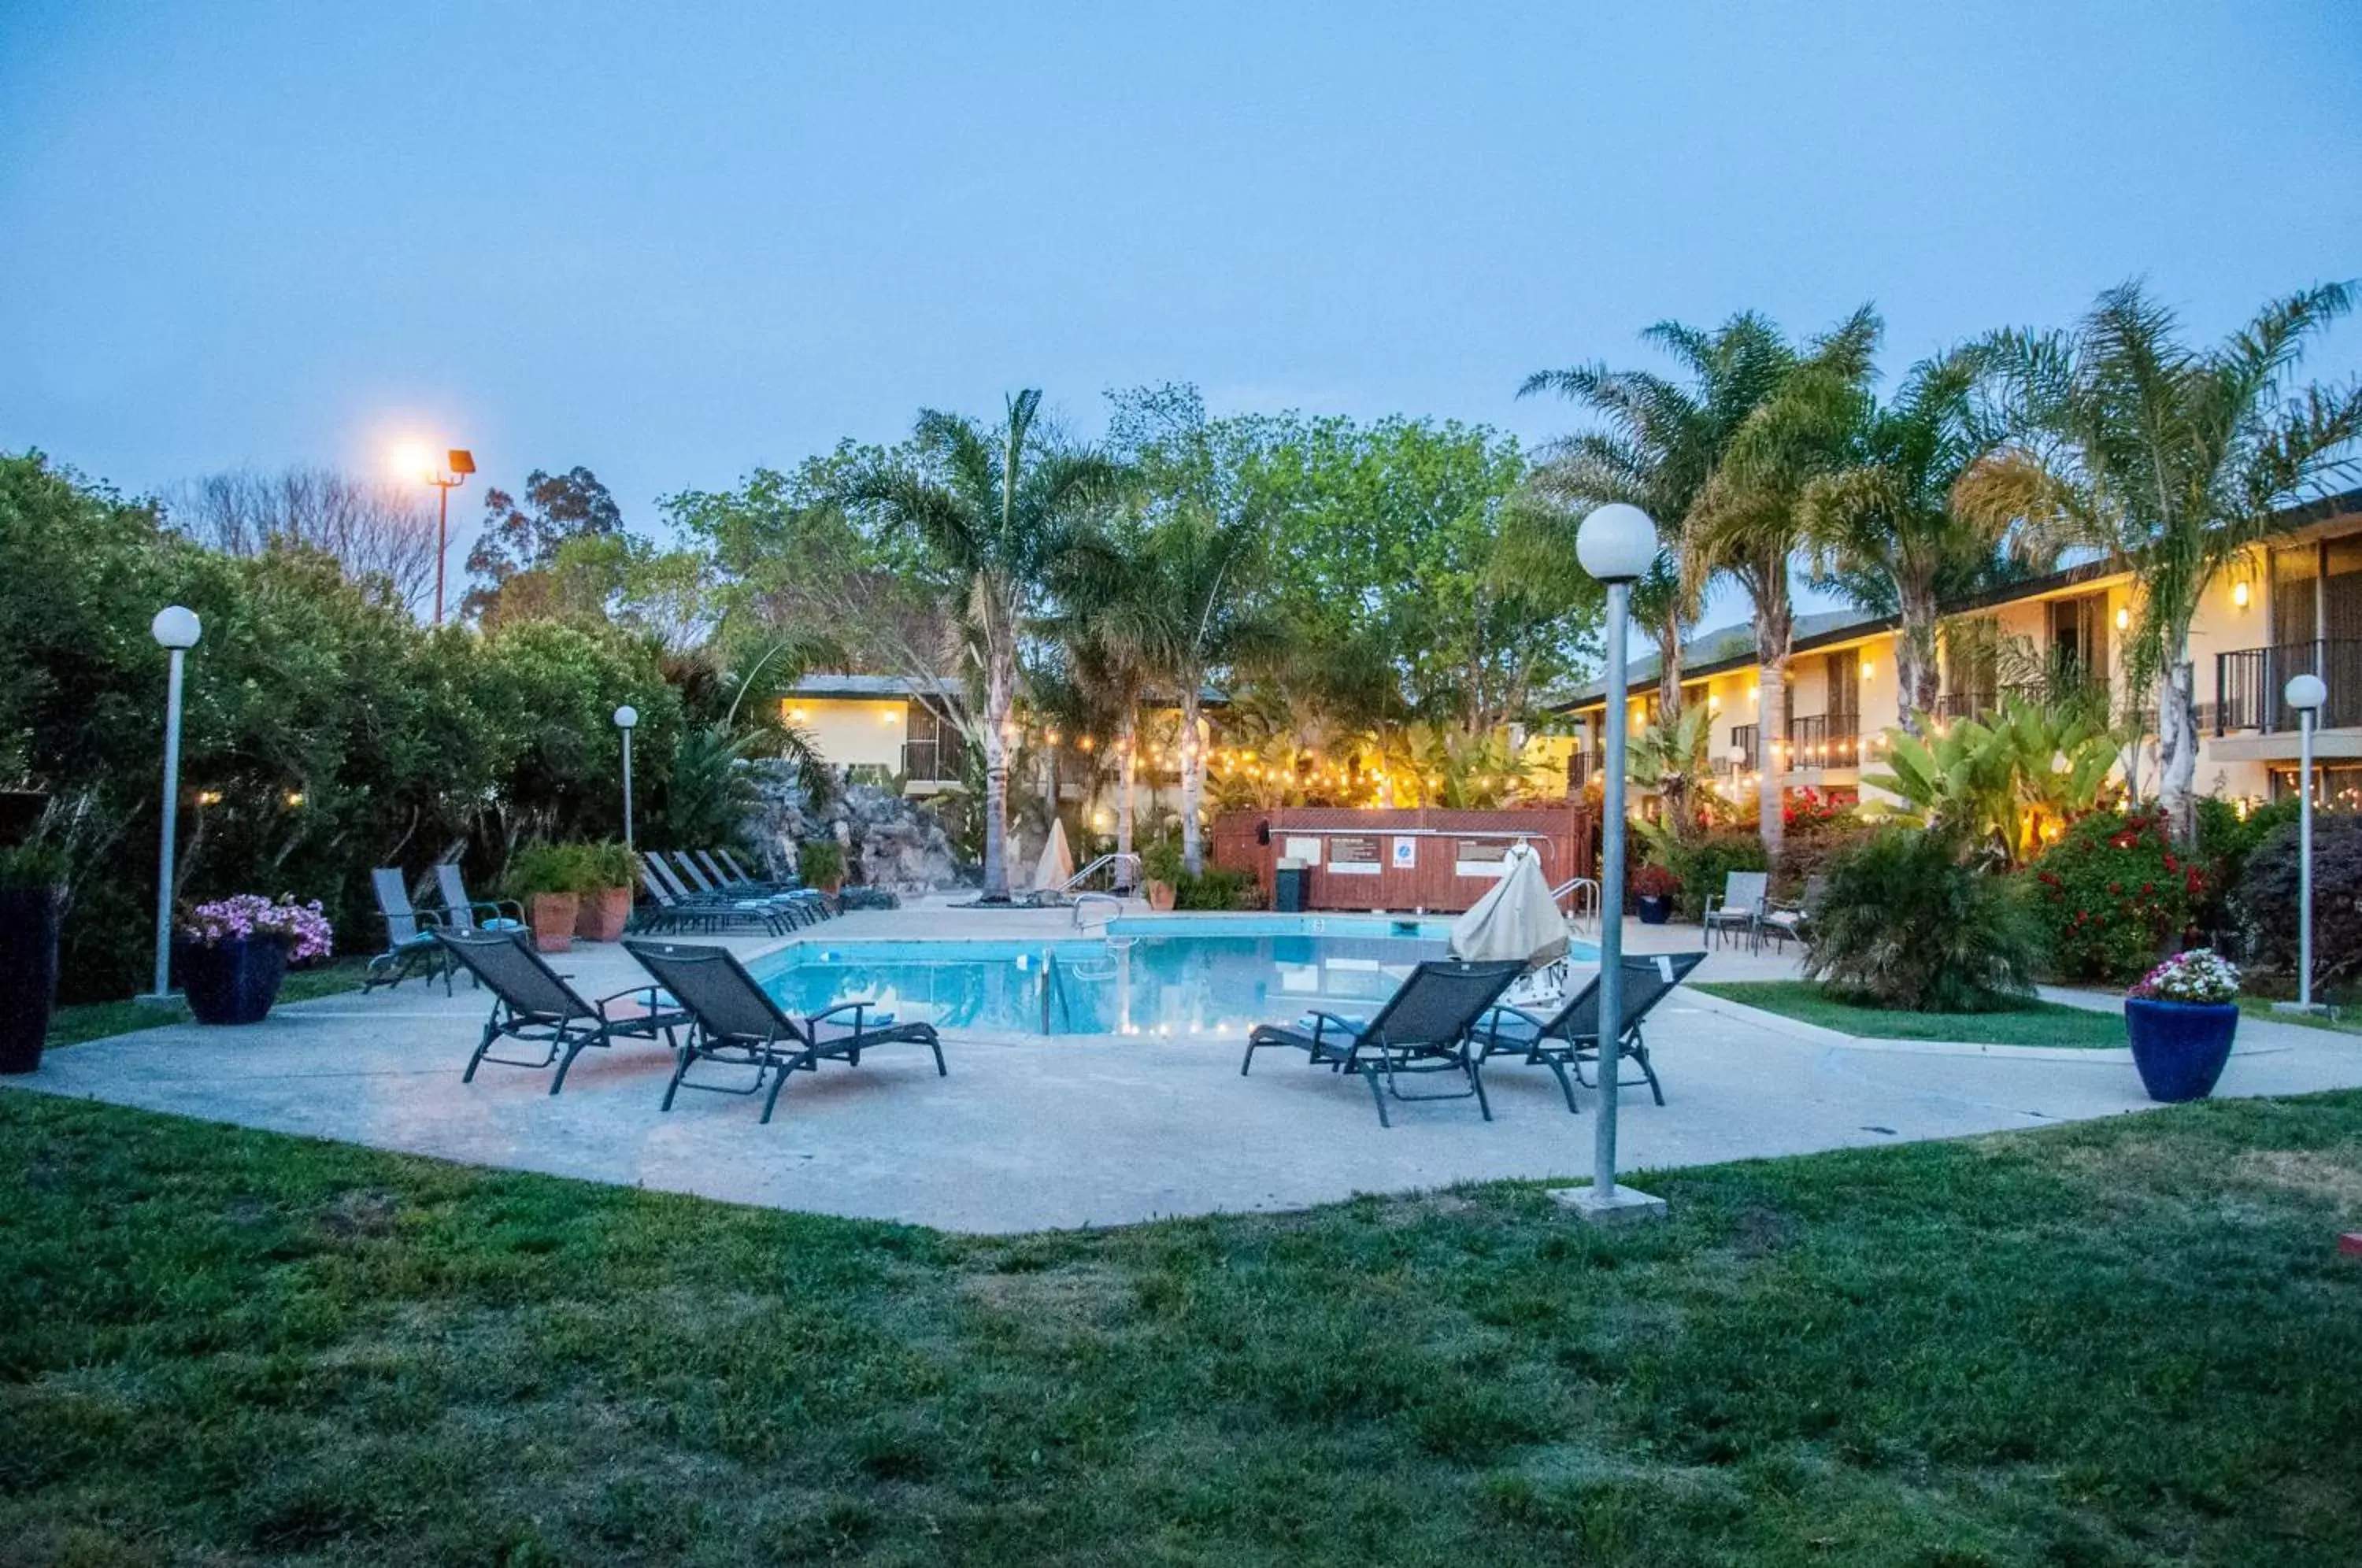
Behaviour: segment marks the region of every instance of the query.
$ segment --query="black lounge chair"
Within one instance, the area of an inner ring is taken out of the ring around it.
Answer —
[[[648,851],[642,856],[644,876],[667,889],[676,908],[685,911],[725,909],[763,911],[777,929],[787,930],[819,922],[825,914],[812,900],[789,895],[725,891],[695,869],[685,854]]]
[[[690,898],[675,890],[657,871],[654,855],[642,855],[640,873],[643,887],[654,901],[654,908],[635,912],[635,928],[648,933],[690,930],[709,933],[758,927],[773,935],[784,935],[793,922],[790,917],[767,903],[753,900],[730,902]]]
[[[1408,1101],[1475,1097],[1485,1121],[1492,1120],[1470,1033],[1477,1021],[1528,966],[1516,960],[1471,963],[1447,959],[1421,962],[1376,1013],[1363,1022],[1318,1009],[1310,1011],[1311,1030],[1287,1024],[1261,1024],[1251,1032],[1241,1075],[1247,1075],[1256,1050],[1278,1045],[1304,1051],[1313,1064],[1363,1077],[1371,1089],[1383,1126],[1391,1126],[1385,1097]],[[1469,1087],[1462,1092],[1405,1094],[1396,1080],[1403,1075],[1447,1072],[1462,1075]]]
[[[1547,1066],[1557,1077],[1571,1112],[1577,1111],[1573,1083],[1590,1087],[1581,1072],[1584,1062],[1596,1064],[1599,1057],[1599,978],[1595,977],[1549,1018],[1510,1005],[1493,1008],[1476,1032],[1481,1060],[1501,1052],[1522,1052],[1525,1064]],[[1707,956],[1699,953],[1625,955],[1623,962],[1622,1024],[1617,1057],[1636,1061],[1659,1107],[1666,1103],[1640,1028],[1648,1013]],[[1569,1082],[1568,1066],[1573,1067],[1574,1083]]]
[[[434,938],[434,930],[445,919],[440,911],[415,909],[400,869],[381,867],[371,871],[373,892],[388,933],[388,949],[369,961],[364,973],[363,995],[381,985],[392,988],[415,973],[430,981],[438,975],[445,980],[447,996],[451,990],[451,961]]]
[[[436,931],[435,941],[495,994],[495,1001],[480,1040],[463,1074],[463,1083],[471,1081],[479,1066],[487,1061],[535,1068],[558,1064],[548,1093],[557,1095],[575,1059],[590,1046],[606,1047],[618,1038],[657,1040],[675,1045],[675,1030],[688,1021],[687,1015],[668,1003],[656,986],[640,986],[593,1000],[584,999],[515,933]],[[491,1055],[492,1045],[503,1037],[546,1047],[540,1060]],[[639,999],[640,1010],[633,1013],[615,1009],[627,999]]]
[[[931,1049],[940,1076],[948,1076],[937,1032],[932,1025],[865,1019],[876,1004],[865,1001],[847,1002],[804,1018],[784,1011],[726,948],[626,939],[623,945],[676,999],[692,1023],[661,1106],[668,1111],[679,1088],[752,1095],[769,1084],[760,1121],[767,1124],[789,1076],[796,1070],[816,1071],[821,1060],[840,1060],[857,1066],[863,1052],[888,1043],[920,1043]],[[744,1088],[687,1081],[690,1067],[701,1059],[756,1068],[755,1079]],[[834,1021],[850,1013],[851,1024]]]

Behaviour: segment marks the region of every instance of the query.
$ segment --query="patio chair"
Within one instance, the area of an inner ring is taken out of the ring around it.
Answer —
[[[370,959],[365,968],[363,994],[381,985],[392,988],[416,973],[430,980],[440,974],[450,995],[451,964],[447,953],[435,942],[433,932],[444,918],[440,911],[417,910],[412,903],[405,880],[398,867],[381,867],[371,870],[372,889],[388,933],[387,951]]]
[[[661,852],[651,852],[645,857],[655,862],[658,875],[668,878],[676,893],[686,901],[762,905],[779,912],[792,927],[817,922],[830,916],[818,893],[803,889],[772,892],[730,885],[729,879],[701,870],[688,852],[675,851],[668,857]]]
[[[1708,896],[1701,922],[1706,933],[1728,940],[1733,932],[1746,935],[1751,950],[1760,945],[1759,924],[1767,898],[1769,873],[1755,871],[1732,871],[1726,874],[1725,889],[1719,896]]]
[[[512,933],[527,929],[523,904],[515,900],[471,899],[467,890],[458,863],[447,861],[437,864],[435,872],[447,925],[455,930],[481,930]]]
[[[693,899],[677,890],[657,870],[653,855],[640,856],[641,884],[655,903],[652,909],[635,911],[634,928],[648,933],[689,930],[711,933],[757,927],[775,936],[785,934],[792,923],[789,917],[769,905],[758,902],[727,903],[703,899]]]
[[[1793,939],[1808,947],[1811,940],[1811,909],[1818,901],[1827,884],[1826,877],[1816,875],[1807,878],[1800,898],[1792,903],[1767,902],[1759,924],[1759,939],[1771,938],[1783,954],[1786,941]]]
[[[471,1082],[479,1066],[487,1061],[537,1069],[558,1064],[548,1094],[557,1095],[575,1059],[587,1048],[609,1046],[617,1038],[657,1040],[675,1045],[675,1031],[687,1021],[687,1014],[670,1005],[656,986],[640,986],[592,1000],[584,999],[528,944],[508,933],[436,930],[433,940],[494,993],[494,1004],[479,1043],[463,1072],[463,1083]],[[544,1046],[539,1060],[491,1055],[493,1044],[505,1038]],[[638,999],[636,1012],[619,1006],[628,999]]]
[[[1284,1046],[1305,1051],[1312,1064],[1362,1077],[1370,1088],[1383,1126],[1390,1127],[1386,1096],[1404,1101],[1475,1097],[1485,1120],[1492,1120],[1470,1033],[1479,1019],[1528,966],[1517,959],[1470,963],[1446,959],[1422,962],[1374,1014],[1363,1021],[1317,1009],[1308,1012],[1309,1031],[1297,1024],[1261,1024],[1251,1032],[1241,1074],[1246,1076],[1258,1049]],[[1398,1083],[1403,1075],[1458,1073],[1469,1086],[1462,1091],[1406,1094]]]
[[[1522,1051],[1525,1064],[1549,1066],[1559,1082],[1571,1112],[1578,1111],[1573,1083],[1589,1084],[1582,1077],[1583,1063],[1599,1061],[1599,980],[1596,976],[1548,1019],[1520,1008],[1498,1006],[1489,1010],[1477,1031],[1480,1061],[1504,1051]],[[1666,1103],[1640,1028],[1647,1015],[1706,957],[1702,952],[1626,955],[1623,960],[1622,1021],[1616,1056],[1637,1062],[1658,1106]]]
[[[932,1051],[940,1077],[948,1075],[936,1030],[927,1022],[900,1023],[867,1001],[847,1002],[805,1017],[784,1011],[728,950],[720,947],[628,940],[623,945],[684,1008],[691,1025],[660,1108],[668,1112],[679,1088],[752,1095],[768,1086],[760,1121],[767,1125],[789,1077],[796,1070],[816,1071],[822,1060],[840,1060],[857,1066],[864,1052],[884,1044],[918,1043]],[[756,1068],[754,1080],[743,1087],[689,1081],[690,1067],[701,1060]]]
[[[700,850],[676,855],[676,860],[694,859],[723,896],[767,899],[790,903],[815,922],[833,917],[836,900],[817,889],[794,884],[759,880],[717,862],[717,853]]]

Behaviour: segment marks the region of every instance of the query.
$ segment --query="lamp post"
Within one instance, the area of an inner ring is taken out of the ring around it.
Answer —
[[[448,497],[452,490],[464,484],[467,476],[478,470],[469,449],[447,449],[442,466],[425,466],[425,481],[438,490],[438,525],[434,623],[442,625],[445,613],[446,559],[447,553]]]
[[[1595,1121],[1594,1180],[1590,1187],[1567,1190],[1560,1198],[1594,1224],[1617,1225],[1663,1217],[1664,1200],[1617,1185],[1616,1171],[1622,1007],[1622,914],[1626,886],[1627,656],[1631,583],[1648,570],[1660,552],[1655,525],[1646,513],[1629,504],[1613,503],[1592,510],[1580,525],[1575,547],[1583,569],[1606,585],[1604,756],[1598,1001],[1599,1099]]]
[[[635,708],[625,703],[615,710],[612,719],[622,734],[623,756],[624,838],[627,850],[634,847],[632,770],[632,747],[633,733],[639,717]]]
[[[2285,701],[2299,712],[2301,733],[2299,909],[2299,966],[2297,1011],[2312,1012],[2312,934],[2313,920],[2312,877],[2314,734],[2318,711],[2327,700],[2327,687],[2319,676],[2307,673],[2290,678],[2284,689]]]
[[[171,912],[176,846],[180,747],[185,655],[200,639],[203,630],[199,617],[187,608],[176,605],[160,610],[151,622],[151,635],[168,653],[169,667],[163,756],[159,882],[157,894],[152,991],[139,999],[153,1006],[171,1003],[170,971]]]

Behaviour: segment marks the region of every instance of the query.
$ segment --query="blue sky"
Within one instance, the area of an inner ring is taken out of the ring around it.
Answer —
[[[896,437],[922,404],[994,412],[1005,389],[1038,384],[1076,426],[1096,427],[1105,388],[1170,379],[1198,381],[1214,408],[1456,416],[1541,439],[1568,426],[1564,408],[1512,397],[1529,370],[1598,358],[1635,362],[1641,326],[1755,307],[1802,331],[1872,298],[1888,316],[1892,366],[1994,325],[2063,323],[2103,285],[2140,273],[2211,335],[2290,286],[2362,273],[2362,27],[2352,5],[1231,6],[149,5],[12,0],[0,8],[0,449],[35,446],[133,491],[227,467],[323,461],[369,469],[403,436],[471,446],[491,483],[581,462],[607,480],[635,525],[655,523],[654,498],[856,438]],[[2362,366],[2362,323],[2345,324],[2312,363],[2326,377]]]

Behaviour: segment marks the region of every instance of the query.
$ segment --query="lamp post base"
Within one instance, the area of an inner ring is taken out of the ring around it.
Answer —
[[[2272,1012],[2303,1015],[2324,1015],[2330,1011],[2327,1004],[2318,1002],[2307,1003],[2285,1000],[2272,1002],[2271,1009]]]
[[[166,1010],[176,1010],[183,1006],[184,999],[179,991],[165,992],[152,992],[138,993],[132,999],[136,1005],[145,1008]]]
[[[1618,1229],[1664,1219],[1668,1213],[1666,1200],[1618,1184],[1603,1196],[1594,1186],[1551,1189],[1551,1198],[1588,1223],[1603,1229]]]

